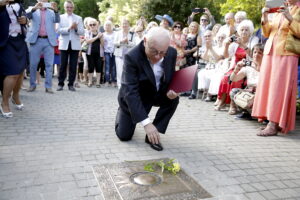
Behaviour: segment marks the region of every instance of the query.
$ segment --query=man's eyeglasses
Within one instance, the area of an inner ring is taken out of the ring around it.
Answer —
[[[150,54],[154,56],[158,55],[164,57],[167,53],[167,51],[159,51],[153,48],[150,48],[147,44],[147,47],[149,51]]]

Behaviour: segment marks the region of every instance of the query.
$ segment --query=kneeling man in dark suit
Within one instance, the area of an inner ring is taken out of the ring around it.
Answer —
[[[175,49],[170,46],[170,39],[169,34],[165,29],[158,27],[154,27],[148,32],[142,42],[132,49],[125,55],[121,89],[118,96],[119,108],[117,113],[115,129],[118,137],[121,141],[126,141],[131,140],[137,123],[141,123],[144,127],[146,135],[145,142],[149,144],[154,149],[158,151],[164,150],[160,142],[160,133],[165,133],[170,120],[174,113],[179,102],[178,94],[171,90],[168,90],[175,68],[177,53]],[[148,116],[152,106],[158,106],[159,108],[153,121]]]

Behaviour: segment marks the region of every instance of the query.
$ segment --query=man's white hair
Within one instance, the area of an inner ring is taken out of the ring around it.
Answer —
[[[67,0],[64,2],[64,6],[65,8],[67,4],[72,4],[73,8],[75,6],[74,2],[71,0]]]
[[[145,36],[145,37],[149,42],[152,41],[164,41],[169,42],[170,40],[169,32],[165,29],[161,27],[154,27],[150,29]]]
[[[234,13],[230,12],[228,13],[226,13],[224,18],[230,17],[234,18]]]
[[[235,19],[239,17],[240,18],[247,19],[247,13],[244,11],[239,11],[235,14],[234,18],[235,16]]]
[[[104,26],[109,25],[113,26],[112,22],[110,20],[106,20],[108,21],[105,21]]]

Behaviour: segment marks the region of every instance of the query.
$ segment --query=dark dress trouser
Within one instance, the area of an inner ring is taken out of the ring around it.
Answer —
[[[69,64],[69,75],[68,82],[69,80],[68,86],[73,86],[76,78],[77,66],[79,51],[77,50],[72,50],[71,46],[71,42],[70,41],[68,48],[68,50],[61,50],[61,65],[58,78],[59,82],[58,85],[63,87],[64,86],[64,82],[66,78],[67,70],[68,62]]]
[[[158,132],[165,134],[163,133],[165,133],[170,120],[176,110],[177,106],[179,102],[179,98],[177,98],[173,100],[164,101],[164,102],[153,105],[148,104],[143,106],[148,114],[153,106],[158,106],[159,108],[153,121],[154,126],[157,128]],[[119,107],[116,118],[115,129],[116,133],[118,137],[121,141],[127,141],[132,139],[135,130],[136,124],[132,122],[132,121],[130,113],[126,111]]]

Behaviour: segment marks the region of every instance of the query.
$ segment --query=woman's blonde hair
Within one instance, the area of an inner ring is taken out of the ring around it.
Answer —
[[[89,29],[89,24],[88,24],[90,19],[93,19],[91,17],[88,17],[84,18],[83,22],[84,28]]]
[[[196,30],[198,33],[199,27],[199,23],[195,21],[192,21],[189,26],[189,30],[191,26],[194,25],[196,26]],[[191,34],[190,30],[189,31]]]

